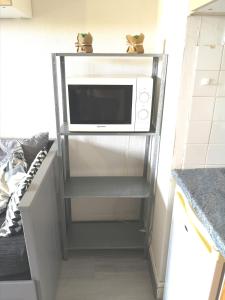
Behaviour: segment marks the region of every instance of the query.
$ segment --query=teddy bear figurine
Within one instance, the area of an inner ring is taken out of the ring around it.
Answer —
[[[126,35],[127,40],[128,44],[129,45],[127,49],[127,53],[132,53],[143,54],[144,52],[143,42],[144,40],[144,34],[142,33],[138,35]]]
[[[77,48],[77,53],[92,53],[93,51],[92,43],[93,39],[91,33],[89,32],[87,33],[78,33],[77,38],[77,43],[76,41],[75,45]]]

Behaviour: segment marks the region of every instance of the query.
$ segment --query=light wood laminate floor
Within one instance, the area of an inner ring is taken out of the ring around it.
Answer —
[[[95,251],[79,252],[78,251],[70,254],[70,259],[62,262],[62,268],[57,295],[57,300],[154,300],[147,262],[144,258],[142,251]]]

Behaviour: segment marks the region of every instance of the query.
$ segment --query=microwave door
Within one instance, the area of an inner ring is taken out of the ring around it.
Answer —
[[[70,130],[81,131],[129,131],[134,130],[134,121],[132,117],[132,108],[134,108],[133,101],[133,85],[86,85],[69,85],[68,88],[69,104]]]

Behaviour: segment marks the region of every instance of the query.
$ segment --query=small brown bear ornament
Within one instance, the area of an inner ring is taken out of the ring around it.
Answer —
[[[91,33],[89,32],[87,33],[78,33],[77,38],[77,43],[76,41],[75,45],[77,48],[77,52],[80,53],[92,53],[93,51],[92,43],[93,39]]]
[[[143,54],[144,52],[143,42],[144,40],[144,34],[142,33],[139,35],[133,35],[135,36],[130,35],[126,35],[127,40],[129,47],[128,45],[127,53],[134,53]]]

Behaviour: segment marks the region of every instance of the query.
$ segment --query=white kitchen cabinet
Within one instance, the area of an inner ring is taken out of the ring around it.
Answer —
[[[31,0],[0,0],[0,18],[30,18],[32,17],[32,13]]]
[[[190,0],[190,14],[195,15],[224,15],[225,13],[225,1],[223,0]]]
[[[221,271],[222,267],[219,254],[213,245],[211,240],[200,224],[180,191],[177,188],[174,204],[173,214],[170,237],[168,259],[166,275],[166,279],[164,296],[163,300],[207,300],[215,299],[216,292],[219,282],[217,273]]]

